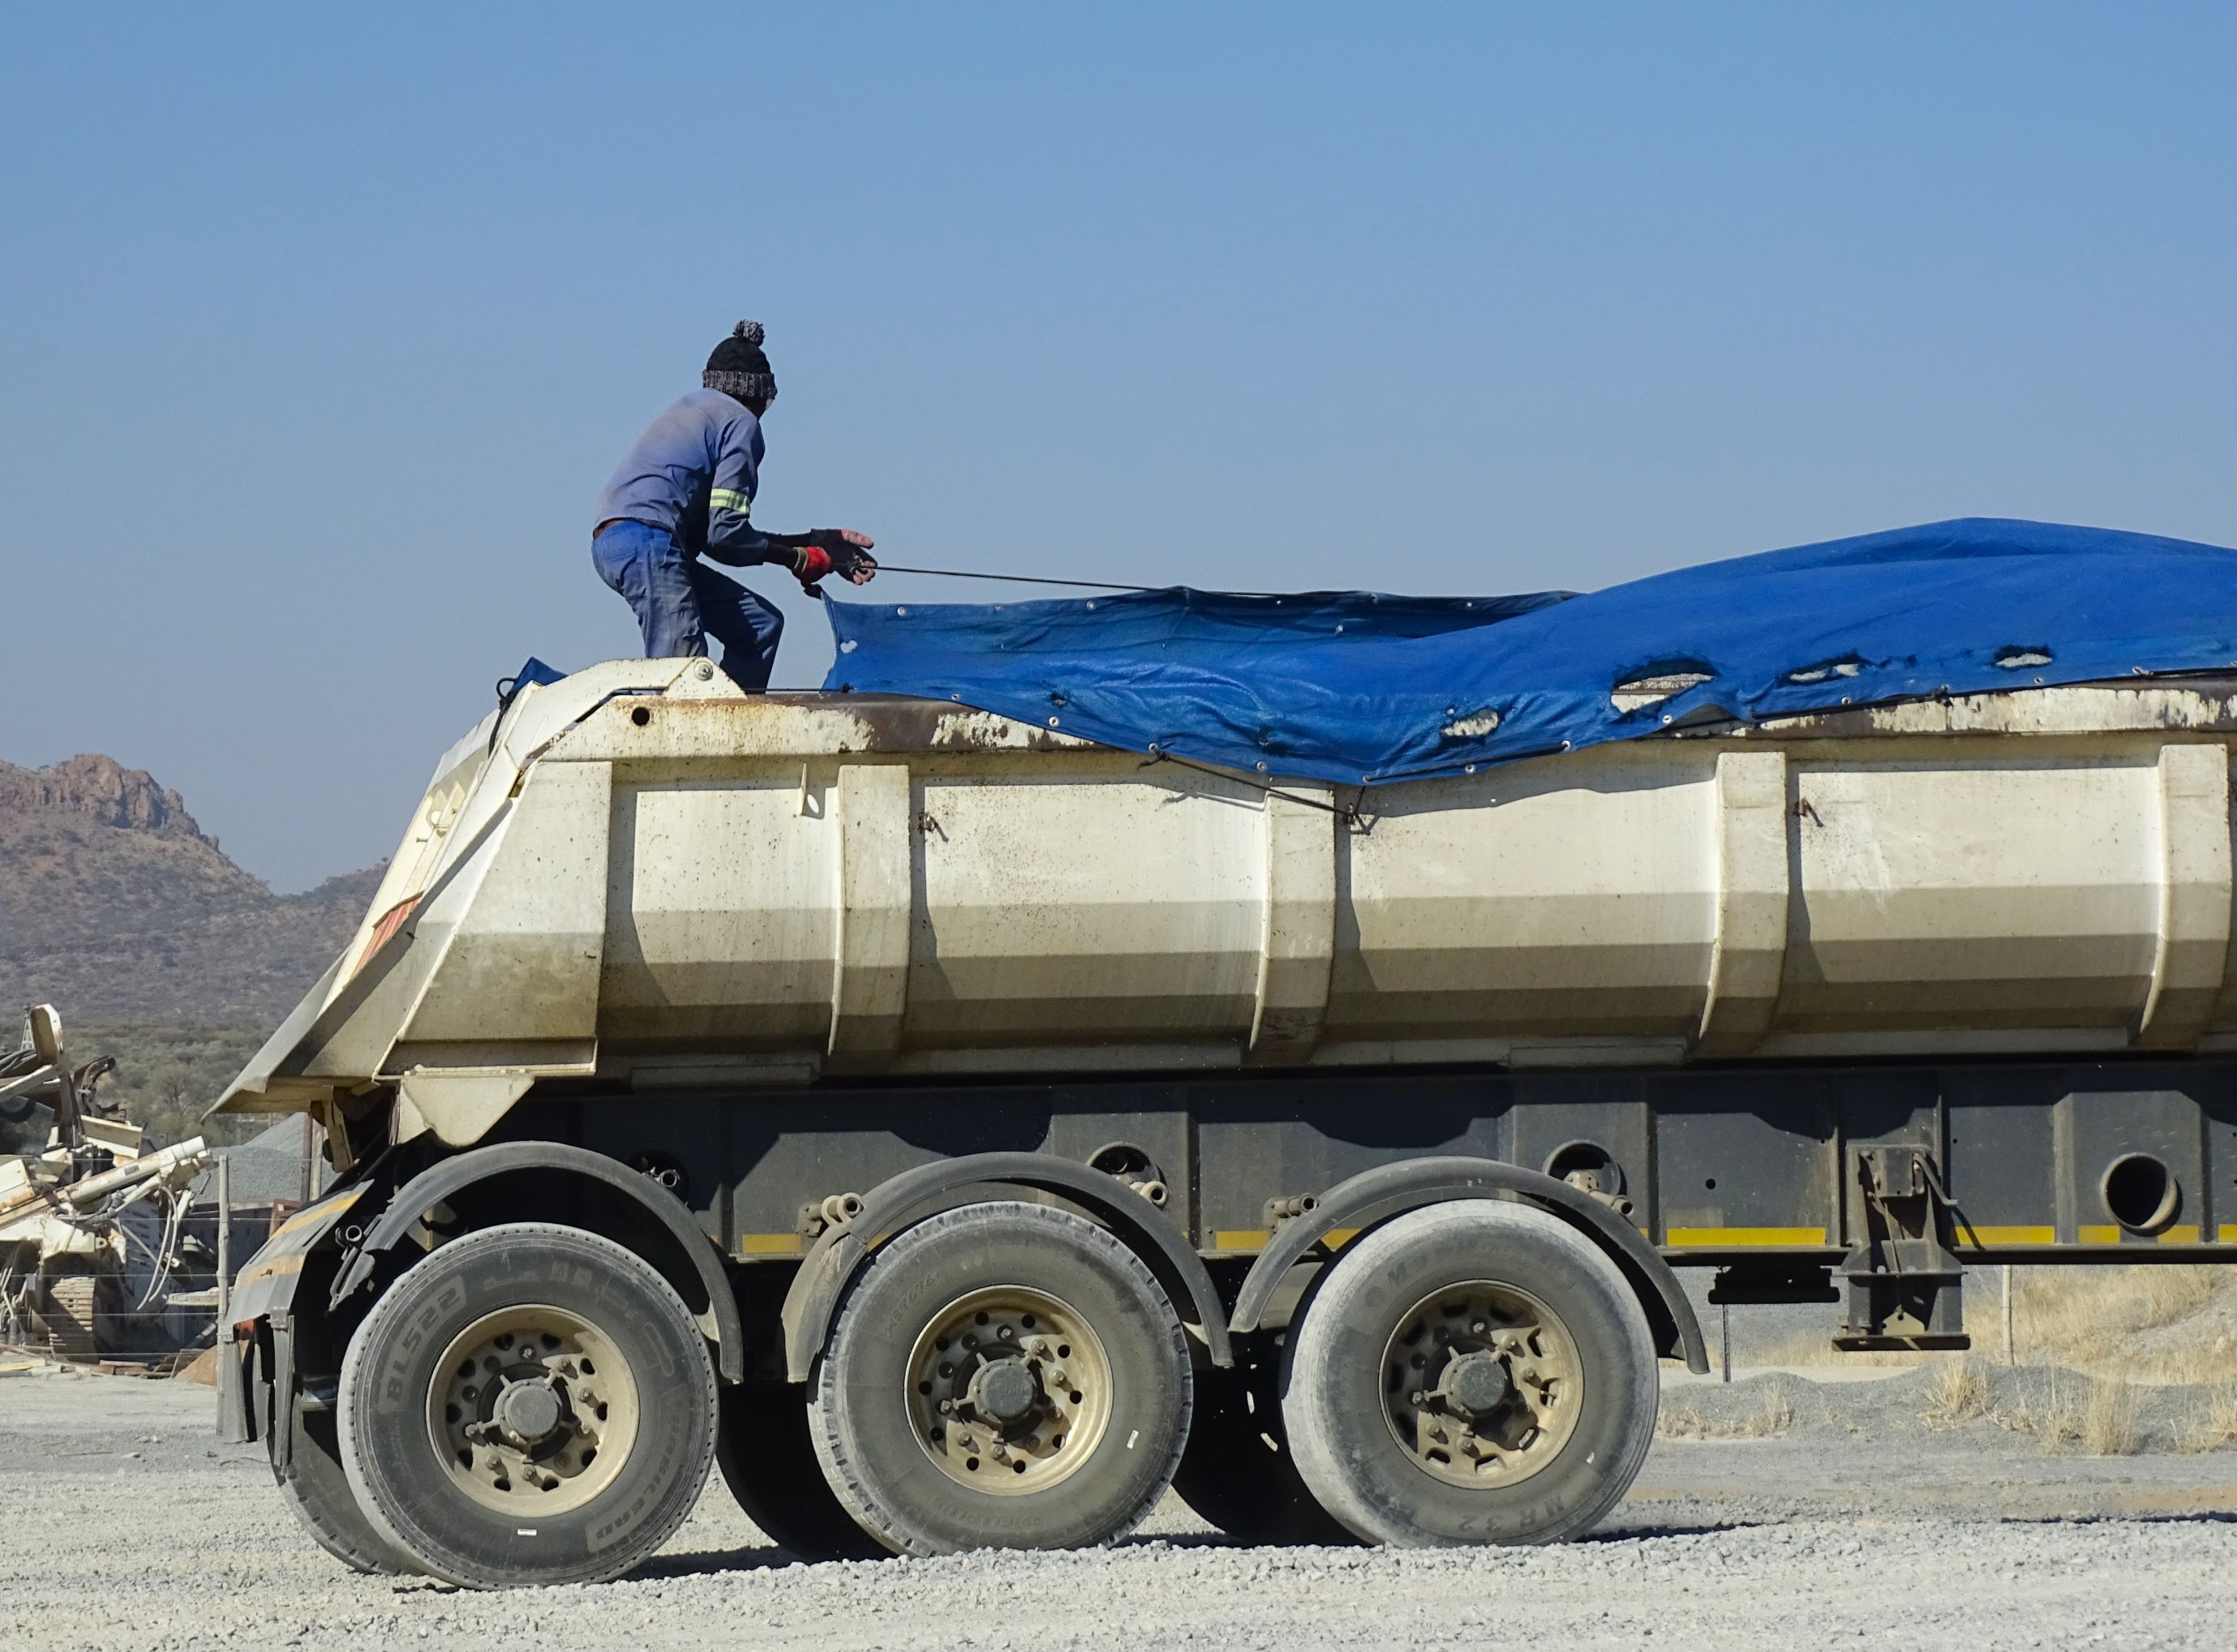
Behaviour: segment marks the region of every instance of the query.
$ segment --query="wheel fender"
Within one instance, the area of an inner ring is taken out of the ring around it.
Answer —
[[[1178,1283],[1189,1298],[1213,1365],[1230,1366],[1232,1358],[1224,1306],[1204,1264],[1175,1224],[1109,1175],[1068,1160],[1033,1153],[991,1153],[935,1162],[890,1178],[865,1194],[860,1215],[823,1234],[804,1260],[786,1296],[782,1314],[788,1375],[794,1383],[808,1381],[845,1287],[874,1249],[901,1229],[953,1202],[952,1195],[970,1187],[1031,1190],[1060,1195],[1101,1220],[1139,1252],[1170,1289]]]
[[[716,1246],[677,1200],[617,1160],[578,1147],[548,1142],[518,1142],[479,1148],[444,1159],[413,1177],[399,1188],[333,1283],[331,1300],[337,1306],[367,1281],[379,1258],[406,1242],[413,1226],[428,1209],[481,1182],[522,1171],[555,1171],[597,1182],[632,1200],[674,1237],[697,1273],[709,1300],[716,1326],[716,1368],[724,1382],[744,1379],[745,1341],[742,1319]]]
[[[1661,1353],[1682,1354],[1690,1370],[1703,1374],[1709,1369],[1706,1345],[1697,1316],[1669,1265],[1639,1231],[1604,1204],[1559,1179],[1516,1165],[1471,1157],[1447,1156],[1405,1161],[1370,1169],[1337,1184],[1321,1195],[1316,1210],[1283,1223],[1245,1278],[1230,1325],[1239,1334],[1258,1330],[1276,1292],[1290,1269],[1337,1228],[1362,1229],[1427,1205],[1466,1199],[1503,1199],[1535,1204],[1571,1222],[1605,1249],[1638,1293]]]

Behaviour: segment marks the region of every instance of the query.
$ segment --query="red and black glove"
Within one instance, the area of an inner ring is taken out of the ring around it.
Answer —
[[[828,529],[793,536],[794,571],[805,589],[812,591],[821,579],[834,573],[857,585],[868,583],[878,569],[876,563],[867,552],[873,541],[851,530]]]
[[[819,546],[810,544],[796,548],[794,552],[795,562],[793,570],[805,589],[813,592],[818,582],[834,570],[834,563],[828,553]]]

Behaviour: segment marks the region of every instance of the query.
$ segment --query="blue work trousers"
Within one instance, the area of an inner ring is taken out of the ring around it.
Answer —
[[[627,601],[639,621],[647,658],[706,656],[709,635],[723,643],[723,669],[742,688],[751,693],[767,689],[784,622],[780,610],[765,598],[683,554],[668,531],[629,520],[611,524],[593,537],[593,562],[601,578]]]

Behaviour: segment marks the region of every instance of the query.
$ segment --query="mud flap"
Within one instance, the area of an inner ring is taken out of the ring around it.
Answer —
[[[230,1323],[218,1327],[217,1437],[234,1445],[265,1439],[278,1467],[285,1467],[292,1445],[289,1427],[297,1379],[292,1348],[293,1306],[306,1260],[364,1194],[363,1185],[340,1190],[292,1216],[243,1267],[235,1282],[228,1314]]]

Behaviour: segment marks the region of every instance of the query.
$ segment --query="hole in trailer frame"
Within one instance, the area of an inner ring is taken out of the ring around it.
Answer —
[[[2158,1232],[2171,1224],[2180,1205],[2180,1187],[2166,1162],[2149,1153],[2132,1152],[2115,1159],[2106,1170],[2101,1182],[2101,1198],[2108,1214],[2123,1228],[2141,1233]]]

